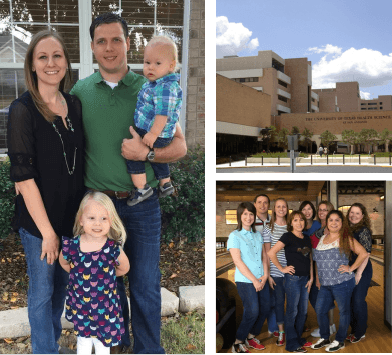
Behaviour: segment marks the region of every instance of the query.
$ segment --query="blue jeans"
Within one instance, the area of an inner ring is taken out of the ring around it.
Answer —
[[[364,270],[360,281],[354,288],[351,298],[351,319],[350,323],[351,327],[351,333],[355,335],[356,338],[361,338],[366,332],[367,326],[368,310],[366,300],[367,293],[370,286],[370,282],[372,277],[372,266],[369,258],[367,265]]]
[[[161,218],[157,189],[154,188],[154,195],[134,206],[128,206],[125,199],[112,199],[118,213],[123,222],[127,232],[127,238],[124,246],[124,250],[130,262],[130,270],[127,275],[129,280],[132,328],[134,340],[134,353],[164,353],[164,349],[160,344],[161,304],[160,269],[159,271]],[[125,329],[129,324],[129,311],[123,281],[119,277],[118,282],[118,290],[122,307]],[[130,345],[129,333],[122,336],[122,345]]]
[[[157,180],[161,180],[170,176],[169,164],[165,163],[150,163],[155,175]],[[130,174],[145,174],[145,163],[147,162],[141,161],[136,161],[126,160],[127,168],[127,172]],[[169,145],[174,138],[162,138],[158,137],[155,142],[153,146],[155,148],[163,148]],[[136,127],[135,129],[142,138],[147,132],[147,131],[140,129]]]
[[[26,256],[27,269],[27,273],[29,277],[28,300],[28,315],[31,331],[32,350],[34,354],[58,354],[59,345],[57,343],[60,337],[62,328],[61,323],[61,316],[64,309],[64,305],[66,296],[66,286],[68,282],[68,273],[64,271],[57,260],[53,265],[48,265],[46,257],[41,262],[40,257],[42,250],[42,239],[34,236],[24,229],[20,227],[19,232]]]
[[[275,306],[275,299],[273,296],[273,291],[270,287],[270,309],[267,316],[268,331],[271,333],[278,331],[278,326],[276,321]]]
[[[285,293],[285,278],[283,277],[273,277],[274,280],[276,284],[274,287],[274,290],[272,290],[272,294],[274,299],[273,302],[275,306],[276,324],[279,325],[284,324],[284,315]]]
[[[250,333],[256,336],[260,334],[261,329],[269,311],[269,286],[267,282],[261,291],[256,292],[253,283],[237,282],[237,290],[243,304],[243,314],[242,319],[236,334],[236,338],[239,340],[244,341],[248,335]]]
[[[353,278],[340,284],[329,286],[321,286],[317,299],[316,308],[317,319],[320,329],[320,337],[328,340],[330,336],[330,330],[328,317],[328,313],[334,300],[336,300],[339,311],[339,327],[335,339],[339,342],[344,342],[350,322],[350,302],[355,283],[355,278]]]
[[[293,351],[307,342],[302,336],[307,313],[309,294],[305,286],[309,280],[309,276],[298,276],[287,274],[285,274],[285,284],[287,299],[285,321],[286,343],[286,351]]]

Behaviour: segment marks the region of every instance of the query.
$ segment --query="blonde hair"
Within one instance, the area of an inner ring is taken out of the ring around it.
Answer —
[[[27,50],[24,63],[24,72],[26,87],[32,97],[34,103],[38,110],[48,122],[53,122],[56,118],[55,114],[47,105],[44,101],[38,89],[38,81],[36,73],[33,70],[33,57],[34,51],[38,43],[42,40],[51,37],[57,40],[61,44],[67,64],[67,69],[64,78],[60,81],[59,90],[62,91],[67,90],[71,83],[71,72],[70,57],[63,39],[60,34],[51,30],[44,30],[35,34],[32,38]]]
[[[170,47],[175,62],[175,66],[173,72],[175,72],[179,69],[178,64],[178,49],[176,43],[169,36],[163,35],[157,35],[152,37],[152,39],[148,42],[147,46],[151,46],[152,47],[158,45],[162,45]]]
[[[285,202],[287,210],[287,212],[284,218],[286,222],[286,226],[288,218],[289,210],[288,204],[286,199],[282,197],[280,197],[275,200],[274,205],[272,209],[272,212],[273,210],[270,226],[271,224],[271,231],[272,233],[274,229],[274,225],[277,217],[276,216],[275,208],[276,204],[277,201],[281,201],[280,200]]]
[[[84,197],[81,202],[78,211],[76,215],[73,231],[74,235],[79,235],[84,233],[83,227],[80,223],[81,218],[88,201],[92,200],[99,203],[106,209],[108,213],[111,226],[108,234],[108,238],[115,241],[123,246],[125,242],[126,238],[126,232],[122,222],[115,208],[113,203],[109,197],[105,194],[101,192],[95,191],[89,191]]]

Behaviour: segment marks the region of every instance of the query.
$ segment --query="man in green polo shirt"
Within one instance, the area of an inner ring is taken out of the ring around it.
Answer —
[[[167,162],[175,161],[186,155],[186,143],[179,124],[173,140],[169,146],[151,152],[143,143],[132,127],[138,92],[147,79],[130,71],[127,65],[127,52],[131,46],[126,21],[116,14],[109,13],[98,16],[92,23],[90,29],[91,47],[99,66],[99,71],[84,79],[77,82],[71,92],[82,101],[84,133],[86,138],[85,159],[85,184],[87,188],[102,191],[110,196],[127,230],[127,238],[124,249],[132,266],[128,274],[134,344],[133,353],[165,353],[160,343],[160,325],[161,303],[159,266],[161,217],[156,187],[158,183],[148,162],[146,164],[147,182],[154,190],[153,196],[134,206],[127,206],[127,199],[133,188],[131,178],[127,172],[125,159],[142,161]],[[129,311],[122,278],[118,278],[118,290],[120,295],[126,332],[122,337],[122,351],[126,352],[130,344],[129,325]]]

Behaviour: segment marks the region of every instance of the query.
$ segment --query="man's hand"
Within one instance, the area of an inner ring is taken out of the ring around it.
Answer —
[[[151,148],[153,148],[153,146],[157,138],[157,136],[151,132],[149,132],[145,134],[142,140],[143,143]]]
[[[123,141],[121,149],[121,153],[124,158],[128,160],[141,161],[145,161],[148,153],[149,153],[149,149],[143,142],[141,138],[131,125],[129,129],[133,138],[129,139],[123,139]]]

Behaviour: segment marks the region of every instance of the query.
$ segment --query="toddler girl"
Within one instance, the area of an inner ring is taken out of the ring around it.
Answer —
[[[129,272],[129,261],[119,244],[123,245],[126,237],[125,230],[110,198],[101,192],[88,192],[81,202],[76,218],[73,230],[75,237],[71,239],[63,236],[62,250],[60,254],[59,261],[63,269],[70,273],[66,301],[66,319],[74,324],[74,329],[77,336],[77,354],[91,354],[93,343],[97,354],[110,354],[110,347],[118,345],[124,332],[123,320],[117,290],[116,276],[121,276]]]
[[[176,131],[176,125],[178,121],[182,104],[182,91],[178,83],[180,75],[175,73],[178,59],[177,47],[173,40],[165,36],[154,36],[147,45],[144,52],[144,62],[143,73],[149,81],[145,83],[139,93],[134,117],[135,129],[142,138],[145,144],[150,147],[150,151],[146,158],[150,162],[156,177],[159,181],[159,197],[167,196],[175,192],[170,180],[170,173],[168,164],[154,162],[155,155],[154,148],[163,148],[170,144]],[[130,174],[135,187],[127,203],[130,207],[153,195],[153,190],[147,183],[145,168],[145,162],[127,160],[127,169]]]

